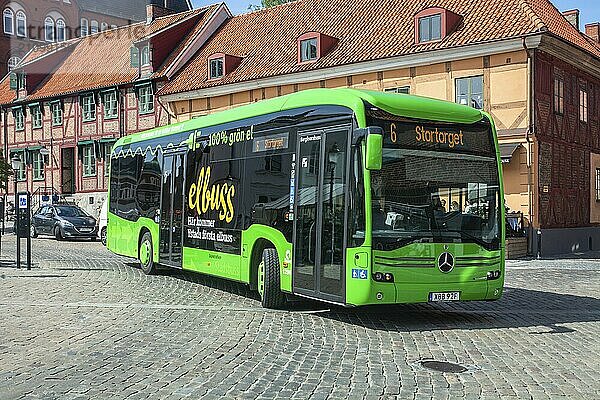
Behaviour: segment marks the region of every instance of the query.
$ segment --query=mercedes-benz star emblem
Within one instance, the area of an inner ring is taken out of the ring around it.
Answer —
[[[453,271],[452,270],[454,266],[454,258],[452,254],[448,252],[444,252],[439,256],[438,261],[438,268],[439,268],[441,272],[447,273],[451,271]]]

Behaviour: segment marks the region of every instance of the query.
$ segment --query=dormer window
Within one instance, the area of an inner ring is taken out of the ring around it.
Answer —
[[[300,41],[300,62],[305,62],[315,60],[318,58],[318,42],[317,38],[312,38]]]
[[[415,43],[419,44],[438,41],[443,39],[457,29],[462,19],[461,16],[443,8],[437,7],[431,7],[417,13],[414,18],[415,34]]]
[[[432,41],[441,39],[441,14],[435,14],[437,15],[427,16],[419,18],[419,41],[420,43]]]
[[[298,63],[309,63],[318,60],[330,52],[337,43],[337,39],[319,32],[307,32],[299,37],[297,40],[298,52]]]
[[[225,65],[224,57],[219,57],[221,58],[217,58],[211,59],[209,61],[209,79],[219,79],[223,77],[224,73],[224,63]]]
[[[215,53],[208,57],[208,79],[213,80],[220,79],[234,71],[240,64],[243,58],[231,55],[223,53]]]

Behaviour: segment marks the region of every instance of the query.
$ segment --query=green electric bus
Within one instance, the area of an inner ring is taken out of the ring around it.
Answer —
[[[159,266],[179,268],[246,283],[259,292],[264,307],[280,307],[290,294],[348,306],[445,301],[496,300],[502,295],[504,276],[504,208],[500,161],[494,124],[490,116],[480,110],[448,102],[406,95],[347,89],[314,89],[279,97],[125,137],[116,142],[111,152],[107,247],[115,253],[138,259],[144,272],[152,275]]]

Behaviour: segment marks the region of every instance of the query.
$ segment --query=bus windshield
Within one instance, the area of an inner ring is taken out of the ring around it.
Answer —
[[[498,169],[494,143],[489,124],[480,124],[473,126],[430,123],[425,124],[402,121],[389,122],[379,119],[379,124],[385,131],[382,170],[371,171],[372,215],[373,248],[384,250],[393,250],[412,243],[475,243],[489,250],[499,250],[501,233],[499,219],[500,190]]]

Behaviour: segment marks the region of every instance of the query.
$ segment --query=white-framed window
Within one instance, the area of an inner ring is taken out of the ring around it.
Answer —
[[[209,79],[218,79],[223,77],[224,73],[224,58],[214,58],[216,59],[211,59],[209,63]]]
[[[45,27],[45,40],[49,42],[54,42],[55,40],[55,24],[54,20],[50,17],[46,17],[44,25]]]
[[[82,158],[83,162],[83,176],[85,177],[96,176],[96,159],[93,144],[88,144],[90,145],[85,145],[81,147],[83,154]]]
[[[94,20],[92,20],[90,24],[90,33],[93,34],[98,33],[99,31],[99,25],[98,21]]]
[[[111,29],[116,29],[119,27],[117,25],[113,24],[111,25]]]
[[[63,114],[62,105],[60,101],[56,101],[51,103],[52,123],[53,126],[58,126],[62,125],[63,121]]]
[[[16,32],[17,36],[22,37],[26,37],[27,35],[27,21],[26,14],[22,11],[18,11],[16,14]]]
[[[42,128],[43,126],[43,117],[41,107],[42,106],[38,104],[31,106],[32,127],[35,129]]]
[[[478,109],[483,109],[484,104],[483,101],[483,74],[478,76],[462,78],[456,79],[456,102],[460,104],[469,106]]]
[[[141,53],[141,65],[144,66],[150,65],[150,50],[149,45],[147,45],[143,47]]]
[[[14,33],[14,15],[13,11],[9,8],[5,8],[3,12],[3,17],[4,33],[6,34],[13,35]]]
[[[18,107],[18,108],[13,109],[13,113],[15,122],[15,130],[20,131],[24,130],[25,129],[23,108],[22,107]]]
[[[597,202],[600,202],[600,168],[596,168],[595,173],[595,198]]]
[[[303,62],[309,61],[316,60],[318,56],[318,42],[317,38],[309,38],[300,42],[300,61]]]
[[[92,93],[86,94],[81,97],[82,109],[82,116],[84,122],[88,121],[92,121],[96,119],[96,108],[95,95]]]
[[[441,14],[436,14],[434,15],[426,16],[419,18],[418,24],[419,28],[419,43],[427,42],[441,39]]]
[[[58,42],[62,42],[66,40],[66,25],[64,20],[60,19],[59,18],[56,22],[56,37]]]
[[[114,90],[103,93],[104,109],[104,118],[107,119],[116,118],[118,114],[118,110],[117,91]]]
[[[108,30],[109,28],[109,27],[108,23],[104,22],[102,22],[101,25],[101,31],[103,32]]]
[[[104,172],[105,176],[109,176],[111,157],[111,153],[114,142],[107,142],[105,143],[104,144],[104,158],[105,162],[104,167]]]
[[[40,153],[39,149],[38,151],[34,151],[32,154],[33,170],[33,180],[44,180],[45,176],[45,171],[44,156]]]
[[[17,177],[17,181],[25,181],[26,177],[25,153],[25,150],[22,149],[20,150],[15,150],[11,151],[11,159],[15,155],[19,158],[20,162],[19,168],[16,173]]]
[[[142,86],[138,89],[139,93],[139,112],[142,114],[150,113],[154,111],[154,96],[153,92],[152,83],[147,85]]]
[[[579,95],[579,118],[581,122],[588,122],[588,93],[586,89],[584,88],[580,88]]]
[[[14,56],[12,57],[10,57],[7,63],[9,72],[10,71],[12,70],[21,62],[21,58]]]
[[[80,36],[83,37],[88,36],[89,34],[89,21],[85,18],[81,18],[80,25]]]
[[[399,93],[406,94],[410,94],[410,86],[402,86],[400,87],[388,88],[384,90],[384,92],[393,93]]]

